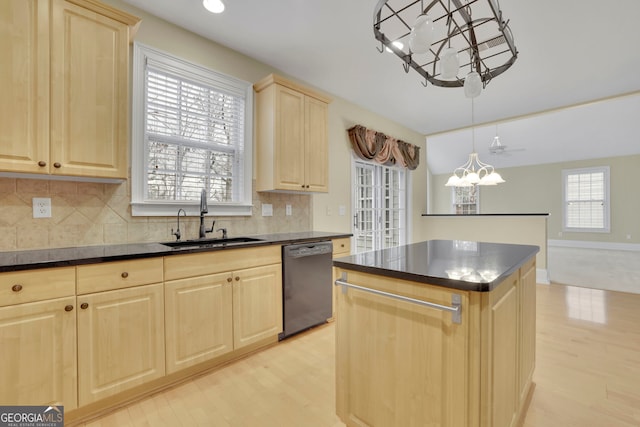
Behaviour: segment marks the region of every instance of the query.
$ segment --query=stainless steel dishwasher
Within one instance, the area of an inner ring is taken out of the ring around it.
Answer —
[[[307,329],[325,322],[332,316],[332,241],[327,241],[283,246],[283,333],[279,335],[280,340]]]

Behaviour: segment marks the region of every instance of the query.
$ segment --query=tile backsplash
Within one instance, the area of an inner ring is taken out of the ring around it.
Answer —
[[[0,178],[0,251],[7,251],[124,243],[168,241],[176,239],[171,234],[171,229],[176,227],[176,217],[131,217],[129,182],[111,184],[12,178]],[[311,196],[306,194],[262,193],[253,192],[253,215],[249,217],[207,217],[206,226],[210,228],[212,219],[216,219],[216,228],[227,228],[229,236],[306,231],[311,230]],[[32,201],[34,197],[51,198],[52,216],[48,218],[33,218]],[[199,217],[180,217],[180,226],[183,240],[198,237]],[[262,204],[272,204],[274,216],[262,217]],[[292,216],[285,215],[286,204],[292,205]],[[212,237],[219,235],[213,232]]]

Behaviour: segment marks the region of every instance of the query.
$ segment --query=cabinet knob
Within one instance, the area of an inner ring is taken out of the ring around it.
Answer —
[[[305,188],[307,188],[307,189],[311,187],[308,185],[307,184]]]
[[[20,284],[16,284],[12,286],[12,291],[16,292],[20,292],[23,288],[24,287]]]
[[[122,272],[121,275],[122,278],[126,279],[128,276],[129,275],[128,272]]]
[[[227,282],[232,282],[233,278],[232,280],[232,277],[228,277],[227,280]]]
[[[48,164],[46,162],[41,160],[41,161],[38,162],[38,166],[43,167],[44,167]]]
[[[83,303],[80,305],[81,309],[87,309],[89,305],[89,304],[85,302],[86,303]]]
[[[72,311],[74,307],[73,305],[66,305],[65,307],[65,311],[68,312]]]
[[[60,168],[61,167],[61,163],[57,162],[56,162],[52,165],[56,168]]]
[[[237,281],[241,280],[240,279],[239,276],[236,276],[235,279]]]
[[[305,186],[304,184],[300,186],[302,187],[300,188],[303,188],[304,190]]]

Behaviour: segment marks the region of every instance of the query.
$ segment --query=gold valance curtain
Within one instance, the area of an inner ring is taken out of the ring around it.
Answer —
[[[382,133],[371,130],[360,125],[356,125],[348,130],[349,137],[354,151],[361,159],[370,160],[388,166],[401,166],[411,170],[415,170],[419,163],[419,147],[388,136]]]

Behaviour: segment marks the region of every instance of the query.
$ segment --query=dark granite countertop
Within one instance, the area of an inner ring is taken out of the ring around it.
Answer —
[[[539,246],[448,240],[432,240],[399,247],[369,252],[338,258],[333,261],[334,266],[350,270],[430,284],[456,289],[483,292],[490,291],[539,251]]]
[[[198,248],[191,246],[180,248],[174,248],[158,243],[142,243],[75,247],[34,250],[0,252],[0,272],[79,265],[121,260],[134,259],[209,251],[233,249],[269,245],[283,245],[293,243],[301,243],[318,241],[337,238],[350,237],[351,233],[315,232],[279,233],[249,236],[260,240],[222,245],[213,244],[207,247]]]
[[[549,216],[549,213],[498,213],[476,214],[427,214],[425,213],[420,216],[431,217],[479,217],[502,216]]]

